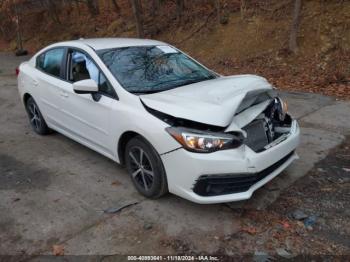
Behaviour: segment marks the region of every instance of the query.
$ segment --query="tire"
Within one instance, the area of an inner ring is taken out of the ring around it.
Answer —
[[[16,56],[23,56],[28,55],[28,51],[23,49],[17,49],[15,53]]]
[[[47,125],[36,103],[32,97],[29,97],[26,103],[26,109],[29,119],[30,124],[34,132],[40,135],[46,135],[51,133],[51,130]]]
[[[142,137],[138,136],[133,138],[127,143],[125,153],[125,161],[127,170],[129,174],[134,185],[140,194],[148,198],[156,199],[164,195],[168,192],[168,188],[165,170],[162,163],[160,157],[154,148],[146,141]],[[141,157],[142,155],[142,163],[140,163]]]

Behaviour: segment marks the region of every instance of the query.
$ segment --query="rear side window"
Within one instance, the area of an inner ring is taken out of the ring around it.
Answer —
[[[56,49],[52,49],[38,56],[37,61],[37,68],[51,75],[58,77],[60,77],[62,62],[62,61],[64,57],[65,50],[62,48],[58,48]]]

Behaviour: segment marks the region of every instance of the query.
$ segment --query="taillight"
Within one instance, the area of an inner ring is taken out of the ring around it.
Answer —
[[[14,70],[16,71],[16,76],[18,76],[20,72],[20,69],[18,67]]]

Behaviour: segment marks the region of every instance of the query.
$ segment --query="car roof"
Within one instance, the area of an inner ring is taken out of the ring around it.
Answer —
[[[87,45],[96,50],[100,50],[104,49],[115,48],[133,46],[140,46],[161,45],[168,45],[165,43],[160,41],[147,39],[127,38],[97,38],[83,39],[82,37],[82,39],[70,41],[62,42],[58,44],[65,45],[69,45],[74,43],[74,44],[78,43]]]

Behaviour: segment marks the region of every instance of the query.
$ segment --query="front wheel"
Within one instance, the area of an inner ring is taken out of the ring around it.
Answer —
[[[140,137],[139,136],[132,139],[127,143],[125,153],[125,158],[127,170],[131,177],[132,181],[138,192],[145,196],[149,198],[158,198],[162,196],[168,192],[168,188],[167,183],[166,174],[160,157],[156,151],[150,144]]]

